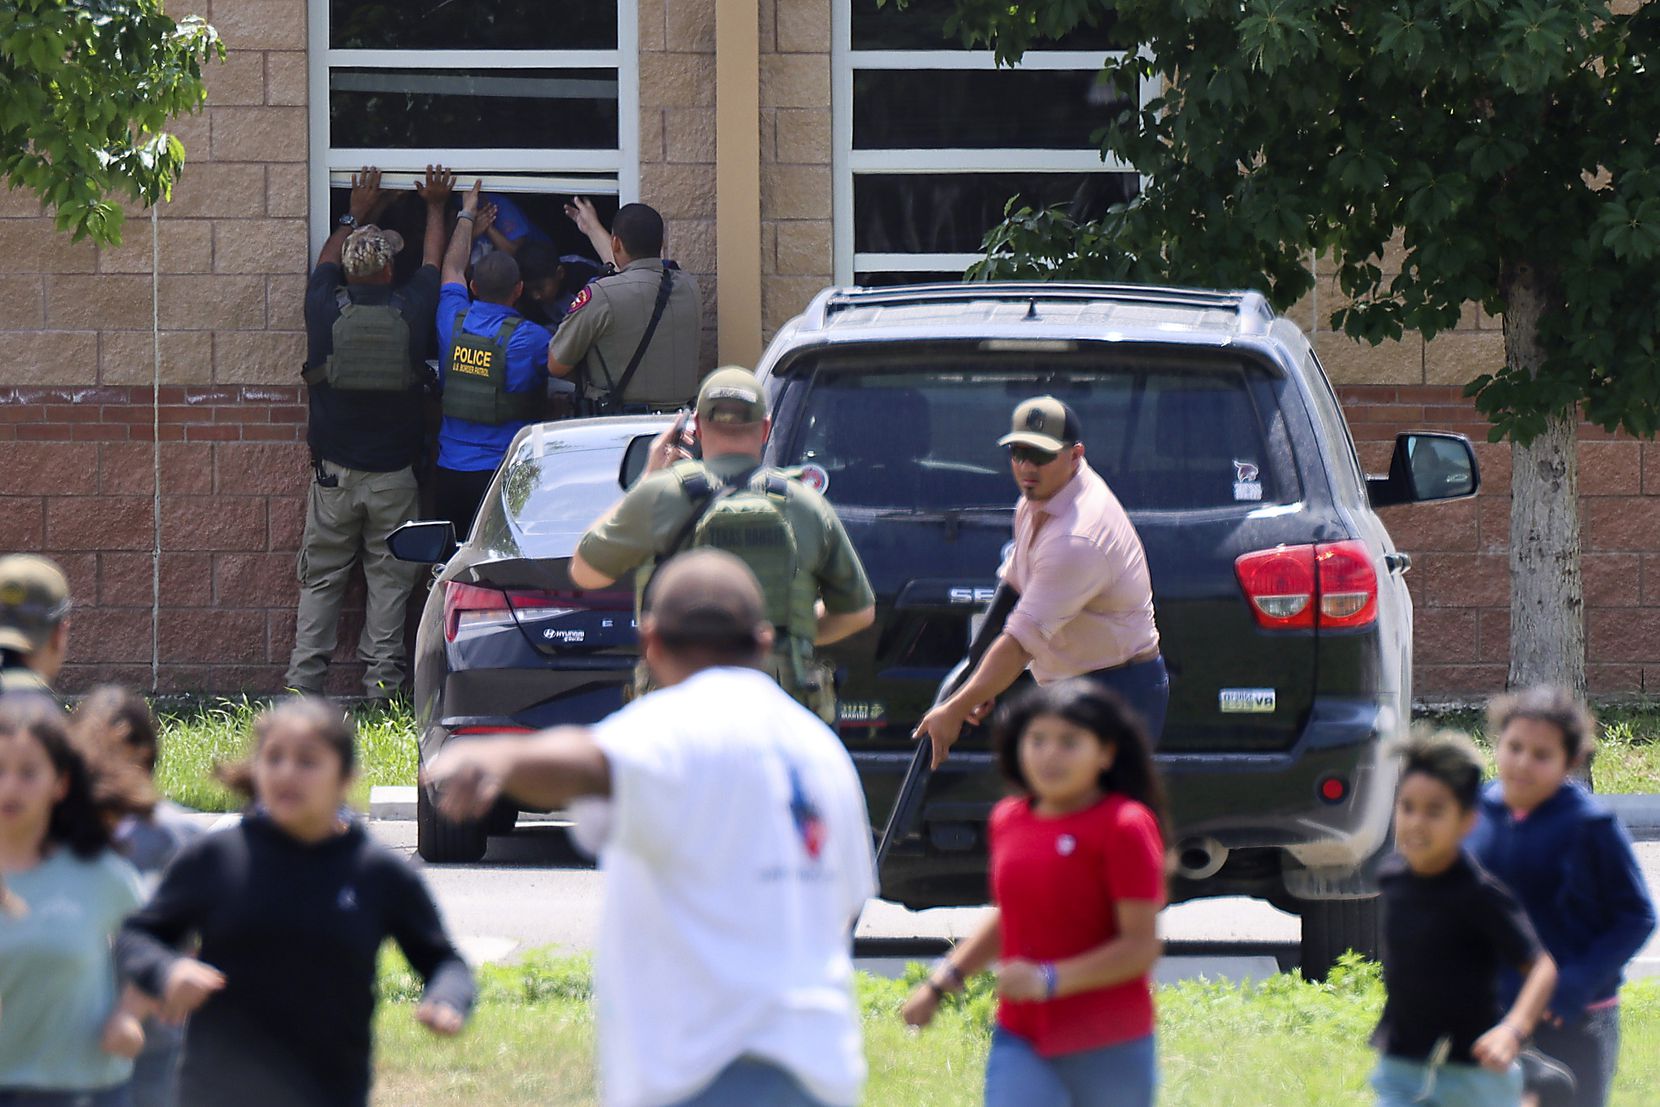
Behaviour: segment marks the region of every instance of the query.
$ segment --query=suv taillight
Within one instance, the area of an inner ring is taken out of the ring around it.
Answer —
[[[1310,629],[1353,629],[1373,624],[1377,614],[1378,581],[1365,544],[1357,540],[1329,544],[1286,546],[1245,554],[1236,560],[1236,573],[1259,626],[1275,630]]]

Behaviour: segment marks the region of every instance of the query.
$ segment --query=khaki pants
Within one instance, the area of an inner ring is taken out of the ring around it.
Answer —
[[[397,692],[403,680],[405,659],[404,638],[407,601],[425,567],[395,559],[386,545],[389,533],[418,514],[418,485],[412,468],[386,473],[352,470],[324,461],[323,470],[339,482],[333,489],[313,481],[309,490],[307,518],[298,561],[298,578],[301,586],[294,648],[286,678],[287,686],[304,692],[319,693],[337,641],[340,604],[354,563],[361,557],[367,589],[365,621],[358,648],[358,658],[366,663],[365,688],[369,696],[389,696]]]

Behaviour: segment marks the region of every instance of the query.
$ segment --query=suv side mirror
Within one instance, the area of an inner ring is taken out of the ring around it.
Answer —
[[[1367,477],[1367,487],[1371,506],[1380,507],[1464,498],[1475,495],[1480,485],[1479,465],[1469,440],[1460,434],[1417,432],[1398,434],[1387,477]]]
[[[423,564],[433,564],[445,561],[456,551],[457,546],[452,523],[446,520],[412,521],[400,525],[387,539],[388,547],[394,556],[400,560]]]
[[[641,435],[632,439],[626,449],[619,469],[618,482],[622,489],[626,491],[640,478],[650,457],[650,448],[657,435]]]

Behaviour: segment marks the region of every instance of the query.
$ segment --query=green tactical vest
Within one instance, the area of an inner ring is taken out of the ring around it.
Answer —
[[[789,498],[789,479],[780,473],[760,469],[743,482],[718,486],[698,462],[683,462],[672,468],[689,503],[701,506],[664,553],[636,576],[639,600],[657,565],[683,550],[707,546],[724,550],[744,561],[759,581],[766,606],[766,617],[775,629],[774,653],[766,669],[786,692],[833,725],[835,717],[833,674],[813,657],[817,626],[816,593],[811,575],[801,571],[796,540],[785,511]],[[641,693],[650,689],[636,686]]]
[[[337,291],[339,314],[332,328],[332,354],[323,365],[306,369],[301,377],[309,384],[325,382],[337,390],[356,392],[404,392],[419,385],[420,380],[411,358],[411,337],[407,322],[397,307],[390,304],[359,304],[352,301],[345,287]]]
[[[492,337],[467,333],[463,327],[467,310],[457,312],[452,329],[452,342],[446,354],[442,409],[444,416],[491,426],[540,420],[545,412],[545,391],[511,392],[507,389],[508,347],[511,336],[523,321],[522,317],[514,316],[504,321]]]

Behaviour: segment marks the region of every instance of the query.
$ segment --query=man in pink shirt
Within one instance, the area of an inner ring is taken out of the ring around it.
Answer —
[[[966,722],[982,722],[998,697],[1028,669],[1040,685],[1085,675],[1114,691],[1142,716],[1155,743],[1162,732],[1168,700],[1168,676],[1160,650],[1148,570],[1141,541],[1120,502],[1087,462],[1077,413],[1055,397],[1041,395],[1016,407],[1011,432],[998,442],[1009,449],[1011,469],[1022,496],[1016,513],[1012,549],[998,575],[1021,596],[1003,629],[964,684],[923,718],[914,735],[931,739],[935,768],[944,761]]]

